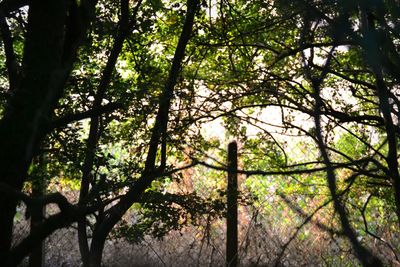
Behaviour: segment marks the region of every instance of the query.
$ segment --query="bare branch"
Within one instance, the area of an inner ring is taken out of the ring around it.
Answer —
[[[327,169],[326,165],[325,167],[317,167],[308,169],[286,170],[269,171],[257,170],[243,170],[239,169],[238,168],[237,173],[242,174],[244,174],[248,176],[255,175],[261,175],[265,176],[274,175],[284,175],[305,174],[319,172],[328,170]],[[336,163],[332,164],[332,169],[344,168],[368,161],[370,159],[360,159],[362,160],[358,160],[346,163]],[[216,166],[199,160],[193,159],[194,162],[209,168],[217,170],[226,172],[229,168],[222,166]]]

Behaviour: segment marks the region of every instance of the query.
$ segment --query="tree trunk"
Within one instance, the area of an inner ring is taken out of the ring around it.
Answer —
[[[132,204],[138,201],[141,195],[151,184],[155,177],[156,171],[156,157],[162,134],[167,130],[168,118],[175,85],[179,74],[181,70],[181,66],[184,56],[187,44],[191,36],[195,15],[199,5],[199,0],[187,0],[187,12],[185,22],[178,43],[170,71],[162,94],[159,100],[159,107],[149,144],[149,149],[146,160],[145,167],[141,177],[137,180],[132,188],[122,197],[118,203],[105,212],[107,213],[103,222],[98,224],[94,231],[90,251],[90,257],[89,261],[90,267],[96,267],[100,266],[101,262],[102,253],[107,236],[115,225],[122,217]]]
[[[95,239],[98,240],[93,244],[92,242],[92,244],[88,260],[88,267],[100,267],[102,262],[102,256],[104,248],[106,237],[104,238],[99,238]]]
[[[0,208],[2,212],[2,218],[0,221],[0,228],[2,233],[0,237],[0,257],[1,259],[5,259],[8,257],[8,253],[10,249],[12,240],[13,220],[15,215],[16,207],[16,202],[11,199],[6,197],[2,195],[1,197],[0,195]]]
[[[382,114],[384,121],[384,123],[388,145],[388,150],[386,160],[392,184],[396,208],[396,212],[398,224],[400,227],[400,178],[398,158],[398,144],[396,132],[396,126],[392,118],[392,113],[389,95],[390,90],[386,85],[384,78],[384,74],[383,70],[385,65],[383,61],[386,56],[383,52],[385,47],[381,44],[382,40],[375,40],[377,31],[375,27],[374,22],[369,15],[371,11],[366,3],[360,2],[361,20],[361,28],[364,36],[363,47],[365,50],[365,56],[368,62],[371,67],[376,80],[376,94],[379,100],[379,108]],[[390,42],[390,40],[385,40]]]
[[[34,248],[31,253],[29,257],[29,267],[42,267],[44,263],[44,242],[42,242]],[[35,177],[32,186],[32,196],[36,197],[40,197],[44,195],[46,190],[46,181],[42,180],[41,177]],[[38,207],[32,211],[31,218],[31,232],[35,230],[38,225],[43,221],[45,209],[42,207]]]
[[[45,126],[48,121],[57,93],[55,89],[60,77],[59,69],[63,48],[62,44],[64,37],[64,25],[67,13],[67,1],[42,0],[44,1],[31,1],[28,17],[28,27],[24,50],[23,68],[22,78],[19,86],[15,91],[7,105],[4,116],[0,122],[0,181],[20,191],[22,187],[29,166],[39,142],[43,138]],[[12,236],[13,219],[15,214],[17,200],[1,195],[0,200],[0,208],[2,215],[0,226],[2,233],[0,237],[0,258],[4,259],[10,248]]]

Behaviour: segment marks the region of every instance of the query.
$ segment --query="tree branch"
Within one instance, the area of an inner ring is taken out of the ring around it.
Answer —
[[[124,108],[123,107],[123,105],[119,103],[110,103],[103,106],[93,108],[93,109],[79,113],[66,115],[63,117],[55,119],[50,125],[48,131],[50,131],[56,128],[60,128],[64,127],[68,124],[71,123],[96,116],[99,116],[105,113],[110,113],[118,109]]]
[[[22,7],[28,5],[30,1],[26,0],[3,0],[0,4],[0,12],[4,12],[2,13],[6,16],[8,16],[9,13],[16,11]]]
[[[12,36],[4,14],[0,8],[0,32],[3,40],[4,50],[6,58],[6,65],[8,73],[9,79],[9,87],[10,91],[15,91],[15,89],[17,85],[19,77],[19,71],[20,73],[19,67],[20,67],[18,63],[14,52]]]
[[[249,176],[256,175],[261,175],[265,176],[274,175],[284,175],[305,174],[326,171],[328,167],[324,166],[326,167],[318,167],[310,169],[285,170],[272,171],[252,170],[243,170],[239,169],[238,168],[237,173],[242,174]],[[350,167],[351,166],[368,161],[370,160],[368,159],[359,159],[361,160],[356,160],[352,162],[344,163],[336,163],[332,164],[332,168],[334,169]],[[193,160],[194,162],[204,166],[215,170],[224,171],[224,172],[228,171],[228,168],[223,166],[217,166],[201,161],[194,159]]]

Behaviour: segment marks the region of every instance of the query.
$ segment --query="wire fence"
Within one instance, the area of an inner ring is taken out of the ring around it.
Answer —
[[[323,232],[315,225],[311,223],[300,228],[299,218],[295,218],[289,223],[280,225],[269,216],[260,210],[256,210],[252,207],[245,207],[241,206],[239,214],[239,257],[241,266],[274,266],[279,258],[279,266],[356,266],[357,262],[352,255],[350,247],[345,239]],[[103,266],[109,267],[150,266],[225,266],[225,220],[217,220],[210,224],[186,227],[179,231],[171,231],[161,239],[146,236],[141,242],[133,244],[124,239],[110,235],[105,245],[103,256]],[[77,226],[74,224],[67,228],[57,230],[45,240],[44,249],[44,267],[62,266],[67,267],[81,266],[78,243]],[[368,238],[363,241],[386,262],[387,266],[399,266],[392,251],[383,243],[372,238]],[[14,231],[14,243],[17,243],[29,234],[30,222],[24,215],[25,208],[21,205],[18,209]],[[389,242],[399,243],[400,236],[393,235],[384,237]],[[45,213],[49,214],[57,212],[57,207],[50,206]],[[27,258],[20,266],[29,266]],[[298,232],[295,238],[289,243],[287,242]]]
[[[241,184],[240,190],[243,196],[250,192],[255,185],[262,194],[257,199],[258,204],[251,203],[239,206],[239,260],[241,266],[358,266],[348,241],[339,234],[322,229],[321,224],[328,226],[332,229],[339,230],[336,216],[329,207],[318,211],[309,221],[308,216],[330,197],[329,192],[325,192],[324,185],[318,185],[315,178],[309,180],[307,176],[288,176],[282,177],[265,177],[259,178],[239,176]],[[106,242],[103,254],[103,263],[104,267],[156,266],[225,266],[226,230],[225,220],[218,219],[210,223],[206,218],[202,224],[195,226],[188,226],[178,231],[171,231],[161,239],[145,236],[139,243],[130,243],[125,238],[110,234]],[[373,226],[370,230],[376,237],[366,233],[362,227],[358,234],[361,242],[371,249],[373,253],[379,256],[387,266],[400,266],[399,256],[400,248],[400,233],[392,229],[394,219],[384,214],[374,213],[374,217],[369,219]],[[81,262],[78,243],[77,225],[73,223],[70,227],[57,230],[44,241],[44,267],[62,266],[67,267],[81,266]],[[184,192],[198,191],[206,195],[208,191],[217,191],[216,183],[211,184],[210,180],[226,179],[224,172],[221,177],[208,173],[187,169],[187,173],[183,172],[182,184],[171,186],[170,191],[181,192],[177,189],[185,186]],[[13,242],[17,244],[30,233],[30,218],[25,216],[25,207],[22,203],[18,208],[15,218]],[[62,188],[50,188],[50,191],[60,191],[72,204],[77,202],[78,192]],[[304,146],[297,144],[297,149],[290,149],[295,153],[294,158],[308,158],[313,151]],[[46,216],[59,212],[57,205],[47,205]],[[355,220],[361,216],[357,213],[352,222],[362,226],[362,221]],[[280,191],[287,196],[286,200],[279,196],[279,189],[284,187],[286,191]],[[295,208],[304,208],[304,214],[300,214]],[[25,259],[21,266],[28,266],[28,259]],[[208,183],[200,180],[207,176]],[[319,157],[316,152],[311,157]],[[352,205],[349,197],[347,205]],[[125,216],[134,217],[134,213]],[[248,185],[245,180],[251,181]],[[292,201],[292,205],[286,201]]]

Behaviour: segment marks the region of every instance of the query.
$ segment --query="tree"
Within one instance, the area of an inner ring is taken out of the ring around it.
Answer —
[[[4,109],[0,124],[1,148],[1,172],[0,177],[2,184],[9,186],[18,192],[22,189],[32,159],[38,151],[41,142],[47,134],[50,119],[58,100],[63,93],[66,80],[70,73],[76,57],[77,50],[85,36],[97,1],[82,1],[79,5],[74,2],[64,1],[57,3],[50,1],[34,1],[29,4],[28,20],[21,65],[17,60],[13,47],[11,34],[6,22],[5,16],[27,4],[23,1],[2,1],[2,34],[9,80],[9,92],[10,96]],[[15,196],[6,194],[1,196],[0,203],[3,214],[0,226],[3,232],[0,242],[0,255],[5,260],[11,245],[12,227],[16,204]]]
[[[2,192],[0,208],[4,213],[0,225],[6,235],[0,237],[0,255],[14,265],[30,252],[33,246],[57,229],[78,222],[80,252],[85,266],[100,266],[105,239],[135,202],[152,208],[161,203],[180,203],[189,210],[197,207],[194,201],[216,205],[194,196],[163,195],[157,192],[165,178],[197,164],[227,172],[227,166],[206,162],[208,150],[214,152],[221,148],[221,142],[206,139],[199,128],[211,121],[222,121],[230,137],[235,137],[243,147],[243,165],[240,173],[249,177],[259,175],[266,183],[278,187],[276,194],[308,222],[320,210],[332,203],[336,216],[332,227],[318,221],[320,229],[347,236],[358,259],[365,267],[382,263],[358,237],[360,230],[369,235],[367,215],[373,198],[385,203],[387,212],[399,216],[400,198],[397,143],[399,110],[397,93],[398,73],[397,30],[398,6],[394,1],[285,1],[212,1],[201,3],[195,0],[177,1],[66,1],[62,3],[13,1],[3,0],[0,4],[0,31],[3,42],[3,64],[0,69],[3,83],[2,116],[0,123],[0,188]],[[62,211],[44,220],[30,236],[11,249],[12,229],[16,203],[21,199],[32,209],[56,202]],[[37,180],[52,179],[70,179],[78,184],[80,192],[78,204],[72,204],[59,193],[32,198],[21,191],[35,176]],[[319,191],[329,194],[316,204],[295,205],[299,198],[287,196],[294,190],[316,195]],[[92,240],[89,248],[87,231],[89,223],[93,223]],[[301,155],[293,150],[300,145],[310,153]],[[280,263],[286,244],[276,262]],[[160,209],[167,210],[168,204],[162,204]],[[270,120],[271,116],[279,116],[280,120]],[[322,181],[327,183],[315,189]]]
[[[69,204],[65,198],[58,194],[48,196],[38,199],[32,199],[19,192],[26,178],[22,179],[16,184],[11,178],[3,181],[3,191],[11,190],[2,203],[9,209],[8,221],[4,222],[9,230],[4,240],[4,248],[2,252],[8,259],[8,264],[13,265],[19,262],[32,248],[34,244],[42,240],[55,229],[66,226],[75,221],[80,221],[80,245],[84,262],[87,266],[99,266],[105,239],[113,227],[132,204],[140,200],[142,194],[158,176],[164,173],[166,165],[166,133],[171,100],[176,82],[179,75],[186,45],[190,37],[195,14],[199,5],[197,1],[188,1],[187,5],[188,13],[185,20],[181,36],[178,42],[171,68],[165,83],[165,89],[160,91],[160,95],[154,97],[158,103],[158,110],[155,117],[155,124],[150,132],[148,157],[144,165],[144,170],[140,170],[141,177],[129,185],[126,194],[110,200],[101,201],[96,200],[104,193],[104,179],[96,180],[91,174],[95,158],[95,152],[100,134],[104,129],[98,116],[102,113],[111,111],[120,106],[113,104],[102,106],[103,99],[112,79],[113,70],[127,37],[136,23],[138,11],[141,1],[134,7],[133,17],[129,13],[129,1],[120,1],[121,15],[118,32],[100,80],[92,107],[89,111],[66,115],[49,123],[52,113],[61,110],[56,104],[61,100],[74,95],[65,95],[74,82],[80,83],[76,75],[71,75],[70,82],[65,83],[73,68],[74,61],[85,60],[85,55],[81,58],[76,56],[79,43],[71,43],[78,33],[79,41],[85,37],[88,23],[82,24],[89,13],[94,13],[95,1],[86,8],[87,3],[73,3],[63,8],[64,20],[59,21],[59,27],[54,29],[51,22],[56,18],[48,17],[46,21],[41,21],[47,12],[53,12],[52,6],[38,14],[34,4],[29,5],[27,38],[23,57],[34,60],[28,70],[33,72],[27,85],[35,84],[40,91],[44,85],[52,85],[32,105],[28,111],[12,108],[13,112],[6,108],[3,120],[10,123],[19,119],[11,116],[15,112],[24,112],[32,114],[35,109],[39,113],[38,118],[23,118],[35,122],[32,129],[23,130],[25,143],[16,137],[12,139],[21,146],[19,157],[28,148],[30,153],[26,155],[24,168],[17,169],[26,177],[29,165],[33,158],[38,152],[40,146],[51,131],[83,118],[90,117],[91,122],[84,163],[82,167],[82,180],[80,202],[75,206]],[[8,254],[10,248],[12,228],[12,219],[15,213],[15,206],[17,198],[21,198],[29,205],[44,205],[54,201],[59,204],[62,212],[49,218],[27,238],[17,246]],[[86,228],[85,215],[96,211],[99,213],[93,235],[93,240],[89,251],[85,234]],[[38,74],[34,68],[44,56],[50,57],[53,61],[56,54],[61,62],[48,62],[49,66],[44,65],[41,75],[43,84],[33,83],[31,79],[37,79]],[[15,89],[27,91],[27,96],[14,97],[9,101],[28,101],[33,89],[29,87],[24,89]],[[54,32],[53,39],[47,40],[42,38],[44,26],[52,28]],[[58,43],[53,54],[49,55],[46,46]],[[32,40],[33,49],[28,51],[30,34],[35,38],[39,38],[42,43],[37,39]],[[157,155],[161,145],[161,166],[157,167]],[[118,203],[107,210],[103,209],[116,199],[120,199]],[[7,128],[8,123],[4,128],[10,135],[16,130]],[[160,3],[150,3],[150,7],[159,8]],[[89,193],[89,182],[93,187]],[[31,33],[30,24],[34,25]],[[26,127],[24,120],[21,127]],[[56,67],[62,70],[61,75]],[[104,24],[100,21],[96,26]],[[57,19],[63,18],[57,14]],[[67,60],[68,66],[62,60]],[[52,78],[54,70],[56,76]],[[28,99],[19,100],[24,97]]]
[[[348,188],[341,190],[335,172],[344,167],[352,170],[346,179],[352,189],[375,195],[378,190],[386,191],[390,185],[393,197],[385,199],[397,214],[398,208],[397,147],[396,126],[393,121],[398,108],[390,108],[398,102],[395,92],[396,76],[393,70],[397,61],[394,28],[390,26],[395,15],[396,4],[383,1],[363,4],[357,2],[331,1],[327,2],[309,1],[277,1],[270,5],[257,2],[245,3],[225,1],[226,5],[221,7],[221,14],[231,14],[222,19],[223,42],[216,38],[205,44],[209,47],[219,47],[226,59],[227,75],[216,83],[217,91],[236,92],[219,97],[222,104],[228,95],[231,106],[218,105],[215,111],[233,119],[228,123],[238,129],[240,124],[262,127],[264,121],[245,111],[273,106],[280,107],[284,132],[294,134],[294,130],[308,137],[318,146],[321,157],[294,166],[314,165],[314,172],[321,171],[318,166],[325,165],[326,176],[331,195],[344,232],[348,236],[359,259],[366,266],[380,265],[380,261],[359,243],[349,221],[342,194],[348,192]],[[283,151],[286,163],[276,162],[277,171],[243,171],[244,174],[284,175],[296,173],[296,169],[290,171],[278,170],[290,168],[288,155],[283,144],[264,128],[260,132],[271,141],[272,149]],[[363,157],[359,154],[354,158],[345,151],[338,150],[333,141],[340,131],[348,132],[360,143],[368,147]],[[295,124],[295,116],[305,114],[314,118],[315,127]],[[380,135],[382,142],[377,144],[369,135]],[[266,10],[265,16],[255,15],[253,9]],[[343,162],[333,164],[331,158],[335,158]],[[351,101],[355,101],[358,108],[353,108]],[[242,138],[247,141],[246,128]],[[253,63],[252,67],[242,62]]]

